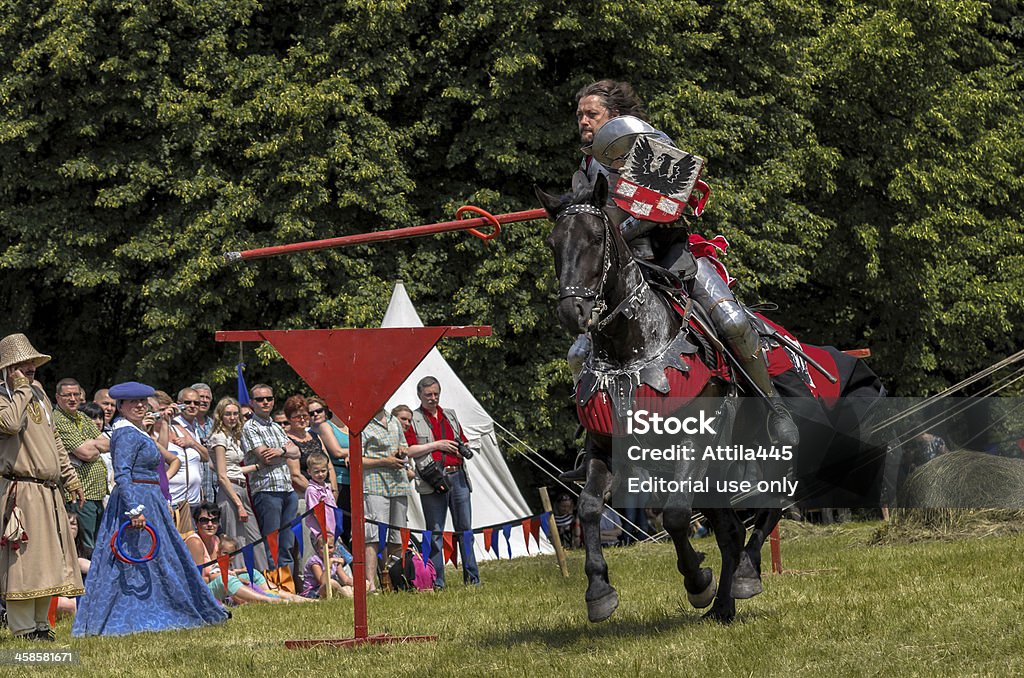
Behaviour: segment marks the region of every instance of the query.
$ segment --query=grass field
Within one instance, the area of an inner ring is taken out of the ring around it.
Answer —
[[[698,676],[1017,676],[1024,675],[1024,535],[874,546],[867,545],[878,524],[859,523],[827,528],[783,523],[783,574],[766,576],[765,593],[749,601],[738,601],[738,621],[728,628],[700,621],[700,614],[687,605],[669,544],[647,544],[608,551],[612,583],[619,589],[621,605],[610,621],[595,625],[586,622],[582,552],[569,554],[570,578],[563,580],[553,556],[484,563],[480,568],[484,586],[465,589],[451,576],[448,592],[374,596],[369,601],[369,633],[437,634],[438,642],[342,649],[285,650],[282,640],[352,636],[352,607],[349,601],[237,608],[233,619],[221,627],[120,638],[71,639],[69,621],[59,624],[57,647],[70,647],[81,652],[81,664],[71,669],[44,667],[46,675],[397,676],[421,675],[522,676],[675,675]],[[696,542],[717,572],[718,552],[710,538]],[[23,646],[7,640],[1,649]]]

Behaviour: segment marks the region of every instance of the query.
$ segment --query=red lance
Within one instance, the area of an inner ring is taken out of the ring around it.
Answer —
[[[473,235],[484,240],[490,240],[500,235],[501,225],[544,218],[548,216],[543,208],[503,214],[493,215],[480,208],[473,206],[464,206],[457,209],[456,220],[339,237],[252,249],[239,252],[227,252],[224,256],[230,262],[260,258],[272,257],[291,253],[335,248],[353,245],[426,236],[451,231],[467,230]],[[490,232],[481,232],[479,228],[491,226]],[[481,216],[470,218],[464,217],[468,213],[473,213]]]

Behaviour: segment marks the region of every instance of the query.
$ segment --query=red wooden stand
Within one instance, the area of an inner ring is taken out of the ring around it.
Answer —
[[[491,336],[491,326],[438,326],[434,327],[365,329],[218,331],[216,337],[217,342],[269,341],[295,371],[326,403],[350,429],[350,464],[353,533],[354,637],[349,639],[311,640],[288,640],[284,646],[293,649],[326,645],[349,647],[360,645],[435,640],[436,636],[391,636],[384,634],[368,635],[365,586],[366,574],[362,471],[361,432],[442,337]]]

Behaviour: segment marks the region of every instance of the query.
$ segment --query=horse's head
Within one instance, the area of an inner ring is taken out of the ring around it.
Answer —
[[[536,189],[538,197],[555,225],[547,242],[554,255],[556,272],[559,282],[559,298],[557,313],[560,324],[569,331],[579,333],[588,331],[607,307],[607,296],[616,282],[624,253],[628,259],[628,250],[617,229],[613,227],[604,211],[608,192],[608,185],[603,175],[599,175],[592,186],[581,171],[574,177],[572,198],[566,201]]]

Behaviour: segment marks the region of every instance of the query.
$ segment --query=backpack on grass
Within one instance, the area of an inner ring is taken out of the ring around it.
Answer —
[[[421,553],[408,549],[403,558],[396,558],[387,570],[393,590],[432,590],[436,578],[436,573],[433,563],[424,561]]]

